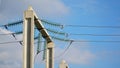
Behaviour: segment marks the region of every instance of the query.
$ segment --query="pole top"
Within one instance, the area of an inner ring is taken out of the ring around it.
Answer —
[[[33,10],[32,6],[30,6],[29,5],[28,10]]]
[[[64,64],[67,62],[64,60],[62,60],[61,63]]]

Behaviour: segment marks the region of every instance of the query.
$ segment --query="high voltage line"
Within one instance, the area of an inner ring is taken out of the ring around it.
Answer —
[[[90,25],[76,25],[70,24],[66,24],[62,25],[64,24],[58,24],[57,22],[57,24],[54,22],[50,22],[46,20],[40,20],[44,23],[45,23],[56,26],[59,26],[63,28],[66,27],[80,27],[93,28],[120,28],[120,26],[102,26]]]
[[[66,52],[70,47],[73,42],[72,40],[69,44],[61,54],[55,57],[56,58],[58,58],[66,53]]]
[[[21,41],[9,41],[7,42],[0,42],[0,44],[7,44],[14,43],[23,42]]]
[[[89,26],[89,25],[62,25],[57,23],[58,24],[44,20],[41,20],[43,23],[46,23],[54,26],[62,26],[64,28],[64,26],[72,26],[72,27],[95,27],[95,28],[120,28],[120,26]],[[69,37],[70,35],[82,35],[82,36],[120,36],[120,35],[110,35],[110,34],[106,35],[105,34],[74,34],[74,33],[64,33],[64,32],[59,32],[54,30],[51,30],[51,29],[45,29],[51,32],[56,34],[60,34],[60,35],[68,35]],[[9,24],[1,25],[4,26],[5,28],[8,29],[7,27],[9,27],[9,26],[14,26],[23,23],[23,20],[20,20],[12,23],[8,23]],[[0,35],[9,35],[10,34],[14,36],[14,34],[21,34],[22,33],[22,31],[21,32],[16,32],[16,33],[0,34]],[[62,39],[54,36],[52,38],[57,39],[57,40],[62,40],[62,41],[70,41],[69,39]],[[94,41],[94,42],[98,42],[98,41]],[[81,41],[80,41],[81,42]],[[84,42],[85,42],[85,41]],[[92,41],[93,42],[93,41]]]
[[[114,43],[120,43],[120,41],[112,41],[108,40],[104,41],[95,41],[97,40],[87,41],[77,40],[73,40],[73,42],[99,42],[97,43],[101,42],[105,42]]]
[[[79,34],[71,33],[67,35],[72,35],[85,36],[120,36],[120,34],[113,34],[115,35],[111,34]]]
[[[40,20],[44,23],[46,23],[50,25],[56,26],[60,26],[61,28],[68,27],[79,27],[92,28],[119,28],[120,30],[120,26],[102,26],[90,25],[79,25],[67,24],[63,25],[63,24],[56,23],[47,21],[48,20],[42,20],[44,19]],[[23,23],[23,20],[20,20],[12,23],[10,23],[3,25],[0,26],[1,27],[10,26],[17,25]]]
[[[64,54],[65,54],[65,53],[70,47],[73,41],[74,42],[83,42],[98,43],[120,43],[120,41],[116,40],[117,41],[107,40],[86,40],[88,41],[82,40],[74,40],[62,38],[57,37],[53,36],[51,36],[53,39],[62,41],[66,42],[70,42],[70,43],[63,52],[63,53],[62,53],[58,56],[56,57],[62,56]],[[66,27],[72,27],[77,28],[75,27],[89,28],[111,28],[114,29],[112,28],[119,29],[120,29],[120,26],[100,26],[86,25],[71,25],[67,24],[65,25],[56,23],[50,22],[46,20],[41,20],[43,24],[48,24],[52,26],[60,27],[62,29]],[[46,28],[45,27],[46,30],[52,33],[56,34],[69,36],[73,35],[84,36],[120,36],[119,34],[115,34],[117,35],[114,34],[115,35],[106,34],[82,34],[78,33],[78,34],[73,33],[69,33],[61,32],[54,30]],[[20,20],[12,23],[4,24],[6,25],[1,25],[0,27],[5,27],[8,31],[8,27],[19,25],[23,24],[23,20]],[[5,44],[16,43],[20,43],[22,46],[22,42],[24,41],[9,41],[7,42],[0,42],[0,44]],[[14,38],[16,36],[13,34],[22,34],[22,31],[18,31],[20,32],[10,33],[0,34],[1,35],[13,35]],[[40,37],[36,37],[33,39],[37,39]],[[43,40],[42,42],[44,42]]]
[[[23,22],[23,20],[18,20],[20,21],[17,21],[10,23],[2,25],[0,25],[0,27],[10,26],[19,25],[17,24],[22,24]]]
[[[120,36],[120,34],[86,34],[88,33],[84,34],[82,34],[78,33],[80,34],[70,33],[63,33],[61,34],[66,34],[68,36],[72,35],[83,36]],[[7,35],[18,34],[22,34],[22,31],[14,33],[1,33],[0,35]],[[47,28],[47,30],[48,30],[48,29]]]
[[[98,26],[86,25],[65,25],[63,26],[75,27],[79,27],[92,28],[120,28],[120,26]]]
[[[1,33],[0,35],[8,35],[17,34],[21,34],[23,32],[18,32],[20,33]]]
[[[92,41],[88,41],[76,40],[72,40],[70,41],[77,42],[90,42],[97,43],[95,42],[99,43],[103,42],[108,43],[106,42],[111,43],[120,43],[120,41],[112,41],[108,40],[104,41],[98,41],[94,40]],[[0,42],[0,44],[7,44],[14,43],[23,42],[21,41],[9,41],[7,42]]]

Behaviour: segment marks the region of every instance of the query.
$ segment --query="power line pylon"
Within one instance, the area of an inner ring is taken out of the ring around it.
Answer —
[[[23,30],[24,28],[23,33],[23,68],[34,68],[34,24],[36,26],[39,31],[40,33],[41,31],[42,36],[47,42],[46,58],[46,68],[54,68],[54,51],[53,47],[54,49],[54,44],[51,38],[44,27],[41,22],[32,8],[33,7],[29,7],[28,10],[27,9],[24,13],[24,22],[23,26],[24,24]]]

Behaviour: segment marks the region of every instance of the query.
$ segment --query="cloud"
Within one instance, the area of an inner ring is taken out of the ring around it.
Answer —
[[[3,47],[0,47],[0,49],[5,49],[2,51],[0,51],[1,56],[0,57],[0,68],[21,68],[21,63],[22,65],[21,60],[21,50],[19,48],[18,49],[14,43],[13,46],[9,47],[8,45]],[[7,48],[7,46],[8,46],[8,47]]]
[[[0,21],[2,21],[2,22],[6,20],[8,21],[11,20],[16,20],[14,19],[23,17],[23,13],[28,7],[28,6],[32,5],[35,11],[37,12],[38,16],[45,17],[57,17],[67,15],[65,14],[69,13],[69,9],[68,8],[62,1],[58,0],[2,0],[0,6],[0,19],[1,17]]]
[[[9,44],[5,43],[7,44],[0,44],[0,68],[21,68],[22,66],[22,46],[19,45],[19,43],[13,43]],[[13,41],[17,41],[10,35],[0,35],[0,39],[1,37],[0,42],[0,43],[5,42],[10,42],[12,40]],[[0,27],[0,34],[9,33],[11,32],[4,29],[1,29]]]
[[[86,64],[84,65],[88,64],[91,64],[94,59],[95,61],[96,55],[94,54],[90,51],[86,49],[84,51],[82,48],[86,48],[87,45],[82,44],[78,43],[76,43],[72,44],[72,45],[66,53],[61,55],[62,56],[57,57],[60,58],[56,60],[59,60],[60,63],[60,60],[64,59],[65,60],[69,63],[74,64]],[[54,54],[58,55],[60,54],[65,50],[61,48],[56,48],[56,53]],[[73,47],[73,45],[74,45],[74,46]],[[82,45],[82,46],[81,47],[81,45]],[[85,46],[86,47],[84,47],[84,46]]]
[[[105,61],[114,62],[120,61],[119,56],[120,58],[120,50],[114,50],[108,51],[110,50],[106,50],[102,51],[96,54],[98,59],[101,59]]]
[[[63,14],[61,15],[68,13],[69,11],[68,7],[61,1],[59,0],[35,0],[37,1],[31,0],[27,0],[28,3],[33,5],[33,7],[34,5],[37,10],[37,7],[39,11],[40,9],[40,12],[46,15],[58,15],[56,16]]]

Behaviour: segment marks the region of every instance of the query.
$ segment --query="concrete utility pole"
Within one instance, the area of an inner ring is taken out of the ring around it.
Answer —
[[[46,57],[46,68],[54,68],[54,48],[53,50],[54,46],[53,42],[49,42],[51,43],[47,43],[47,50],[46,54],[47,52]]]
[[[54,68],[54,44],[51,38],[44,27],[39,19],[33,10],[31,6],[29,9],[24,12],[24,26],[23,30],[24,28],[23,37],[23,42],[24,52],[23,50],[24,54],[23,53],[24,57],[22,58],[24,58],[23,63],[23,68],[33,68],[34,66],[34,23],[35,25],[40,32],[41,32],[42,36],[47,42],[47,47],[46,54],[47,52],[46,57],[46,68]]]
[[[62,60],[59,66],[59,68],[69,68],[67,63],[64,61],[66,60]]]
[[[34,66],[34,58],[33,60],[34,56],[34,15],[33,10],[30,6],[28,9],[28,11],[27,9],[24,13],[24,21],[23,26],[24,24],[23,30],[24,28],[23,33],[23,68],[33,68]]]

